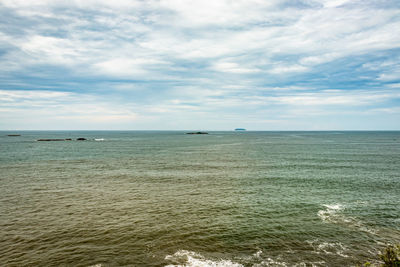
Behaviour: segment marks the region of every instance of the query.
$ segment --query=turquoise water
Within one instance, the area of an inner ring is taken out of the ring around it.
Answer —
[[[21,137],[9,137],[10,132],[0,132],[0,266],[268,266],[351,266],[368,261],[378,261],[377,254],[388,244],[400,242],[400,132],[212,132],[208,135],[186,135],[182,132],[91,132],[18,132]],[[88,141],[36,142],[41,138],[72,138],[85,137]]]

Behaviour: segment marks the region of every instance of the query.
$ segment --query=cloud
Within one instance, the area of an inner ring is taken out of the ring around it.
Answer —
[[[268,71],[274,74],[282,74],[296,72],[305,72],[309,69],[306,67],[301,65],[297,65],[281,66],[278,65],[278,66],[271,69]]]
[[[168,64],[166,61],[158,60],[153,58],[147,59],[143,58],[133,59],[117,58],[94,64],[93,68],[97,70],[102,74],[114,76],[133,76],[135,77],[139,75],[144,75],[148,74],[148,70],[146,68]]]
[[[131,108],[105,102],[95,96],[77,94],[69,92],[62,92],[40,91],[32,90],[16,91],[0,90],[0,109],[3,113],[0,116],[2,123],[10,125],[18,124],[20,129],[78,129],[85,125],[91,128],[121,126],[127,123],[133,123],[138,119],[138,115],[130,109]]]
[[[388,110],[395,110],[399,104],[397,90],[399,81],[400,35],[395,34],[400,26],[400,5],[395,1],[357,1],[336,0],[296,1],[272,0],[231,1],[227,0],[207,1],[160,0],[138,1],[119,0],[115,1],[55,1],[41,0],[35,1],[5,0],[0,3],[0,14],[4,18],[0,23],[0,102],[3,112],[3,129],[23,122],[22,117],[31,112],[41,112],[41,117],[58,109],[60,118],[80,117],[82,121],[91,121],[91,127],[137,127],[151,128],[155,125],[168,129],[181,123],[182,127],[192,128],[198,123],[212,127],[230,127],[236,123],[234,118],[262,123],[270,127],[273,123],[286,129],[287,118],[298,115],[298,126],[311,124],[300,119],[307,114],[322,114],[315,117],[315,122],[324,120],[323,115],[343,112],[357,116],[371,109],[380,110],[394,121]],[[12,119],[15,114],[20,114],[22,119]],[[57,126],[56,119],[47,125]],[[177,123],[167,122],[176,119]]]
[[[376,92],[356,91],[348,92],[340,90],[327,90],[316,93],[300,93],[294,96],[289,96],[267,97],[267,100],[271,100],[279,103],[284,104],[300,106],[331,106],[329,105],[346,107],[353,106],[360,106],[371,105],[381,103],[387,100],[396,98],[400,98],[400,92]]]
[[[237,73],[237,74],[244,73],[242,74],[249,73],[255,73],[260,72],[260,69],[257,68],[245,67],[233,62],[218,62],[214,64],[213,68],[218,71],[224,72]]]

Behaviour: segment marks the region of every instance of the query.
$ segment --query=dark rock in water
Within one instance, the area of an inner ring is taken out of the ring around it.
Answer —
[[[65,141],[65,139],[39,139],[36,141]]]
[[[85,138],[78,138],[75,140],[81,141],[88,140]]]
[[[20,134],[8,134],[7,136],[13,137],[22,136]]]
[[[73,139],[70,138],[68,138],[64,140],[68,141],[71,141]]]
[[[187,132],[189,133],[185,133],[188,134],[209,134],[206,132]]]

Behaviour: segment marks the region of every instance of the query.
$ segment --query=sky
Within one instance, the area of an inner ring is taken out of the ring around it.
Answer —
[[[0,0],[0,130],[231,130],[238,127],[250,130],[400,130],[400,1],[396,0],[235,0],[150,0],[146,1],[126,0],[73,0],[67,1],[45,0]]]

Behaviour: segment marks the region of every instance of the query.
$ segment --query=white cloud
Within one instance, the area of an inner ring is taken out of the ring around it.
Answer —
[[[367,113],[375,113],[380,114],[384,113],[383,114],[387,113],[392,114],[400,114],[400,107],[390,107],[388,108],[378,108],[372,109],[367,111]]]
[[[34,91],[28,90],[20,91],[0,90],[0,109],[4,112],[0,116],[2,123],[1,128],[10,128],[9,125],[18,124],[21,129],[82,129],[86,125],[90,128],[104,129],[115,126],[120,127],[127,123],[133,123],[139,119],[139,115],[130,108],[117,103],[113,103],[92,95],[85,95],[68,92]]]
[[[36,35],[31,37],[28,41],[20,43],[21,50],[27,55],[35,58],[39,62],[40,62],[65,65],[63,64],[74,64],[78,60],[82,60],[80,57],[81,55],[79,46],[75,45],[71,40],[59,38],[43,36]]]
[[[45,25],[48,30],[63,30],[67,35],[61,38],[41,35],[32,30],[27,38],[10,40],[11,36],[3,36],[13,44],[34,58],[36,63],[69,64],[73,70],[73,64],[101,64],[119,57],[132,61],[145,57],[174,59],[209,59],[231,56],[240,56],[254,67],[248,68],[225,66],[226,71],[239,73],[256,71],[260,57],[269,58],[276,56],[299,55],[299,62],[288,62],[271,70],[271,73],[297,71],[307,71],[309,67],[350,55],[361,54],[381,49],[399,48],[400,36],[393,34],[399,26],[399,10],[377,10],[370,8],[340,7],[345,1],[323,1],[324,8],[298,10],[291,8],[282,8],[283,1],[229,1],[221,0],[212,2],[171,0],[142,2],[143,1],[37,1],[31,2],[5,0],[4,5],[19,12],[35,10],[34,14],[23,14],[28,16],[42,17],[42,22],[37,25],[39,30]],[[95,7],[109,8],[110,12],[99,12],[94,16],[85,16],[84,10],[96,10]],[[65,23],[52,25],[45,22],[48,17],[62,19]],[[62,7],[75,11],[62,14],[54,9]],[[259,57],[248,57],[254,53],[259,54]]]
[[[1,89],[12,88],[62,90],[66,92],[36,91],[0,91],[0,104],[3,111],[12,117],[10,109],[23,116],[31,111],[42,112],[57,110],[59,117],[66,121],[80,115],[83,121],[102,124],[139,122],[147,116],[161,123],[171,114],[189,123],[191,116],[202,122],[216,114],[229,119],[246,112],[260,122],[262,115],[271,112],[277,119],[280,115],[274,108],[281,107],[282,115],[295,114],[291,111],[302,109],[321,114],[331,107],[339,107],[346,112],[355,107],[362,109],[376,105],[384,105],[399,97],[394,83],[400,79],[397,52],[400,47],[400,35],[396,34],[400,25],[400,10],[394,6],[390,8],[379,8],[379,3],[340,0],[302,1],[222,0],[210,1],[159,0],[139,1],[117,0],[59,1],[39,0],[35,1],[3,0],[1,7],[13,23],[8,24],[6,18],[0,31],[0,75]],[[333,85],[337,76],[331,77],[329,72],[341,72],[341,83],[351,80],[355,84],[360,84],[360,89],[330,91],[322,89]],[[351,63],[357,59],[361,66],[354,78],[339,63],[335,63],[335,69],[320,71],[319,65],[335,62]],[[109,98],[94,94],[96,91],[108,94]],[[279,120],[263,118],[265,123]],[[371,82],[356,82],[357,77]]]
[[[260,72],[260,69],[256,68],[251,68],[244,66],[240,66],[242,65],[232,62],[218,62],[214,64],[213,69],[217,70],[217,71],[233,73],[242,74],[251,73],[255,73]]]
[[[378,78],[376,79],[383,81],[396,81],[400,80],[400,69],[399,71],[388,73],[384,73],[380,74]]]
[[[305,72],[309,69],[306,67],[301,65],[297,65],[298,64],[294,65],[284,66],[279,66],[279,65],[269,70],[270,73],[277,74],[281,74],[297,72]]]
[[[387,92],[377,91],[369,91],[357,90],[353,91],[337,90],[326,90],[321,92],[309,93],[298,93],[295,95],[282,96],[270,97],[265,97],[266,101],[271,101],[283,104],[298,106],[340,106],[347,107],[356,106],[375,105],[391,99],[398,98],[400,97],[400,92],[386,91]]]
[[[99,71],[100,73],[107,74],[112,76],[123,77],[129,76],[136,77],[139,75],[148,75],[148,68],[152,66],[157,66],[169,64],[164,61],[151,58],[148,59],[144,58],[131,59],[117,58],[97,63],[96,62],[93,66],[94,69]]]
[[[3,101],[14,101],[20,99],[30,98],[37,99],[48,99],[61,98],[71,96],[71,93],[67,92],[47,91],[33,91],[25,90],[21,91],[9,90],[0,90],[0,99]]]

